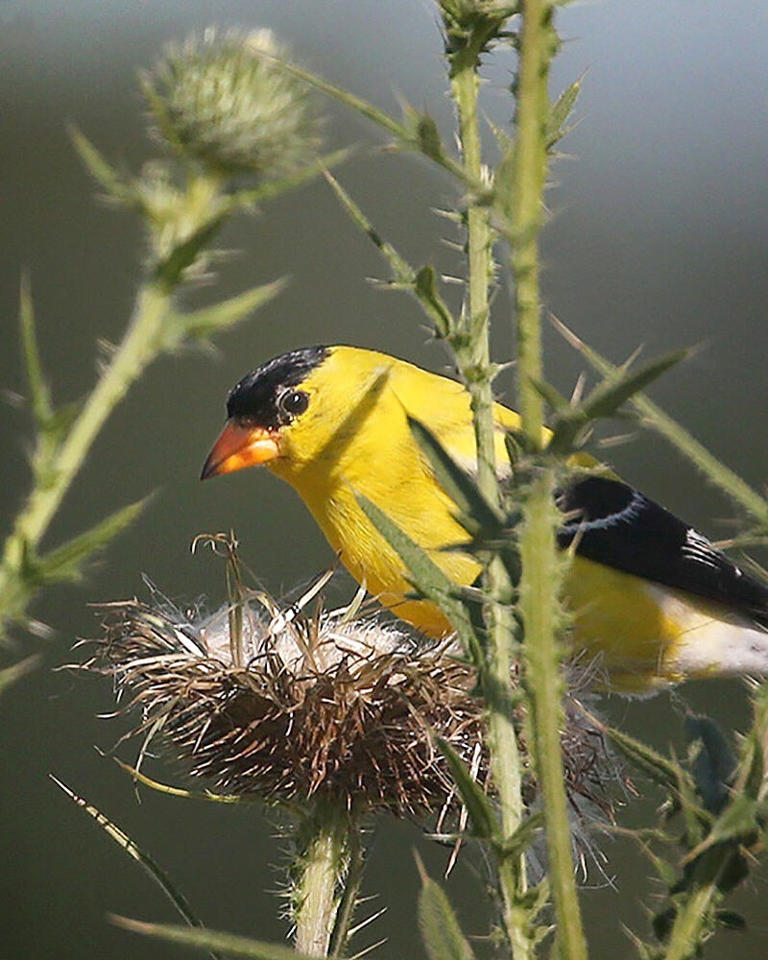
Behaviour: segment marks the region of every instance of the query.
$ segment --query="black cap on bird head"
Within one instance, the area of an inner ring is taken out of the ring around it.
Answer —
[[[291,351],[264,362],[240,380],[230,392],[227,399],[227,415],[229,419],[252,422],[261,426],[277,428],[284,417],[278,402],[285,390],[299,385],[327,356],[328,348],[324,346],[312,346]]]
[[[330,352],[326,346],[312,346],[291,351],[266,361],[240,380],[230,392],[227,399],[227,423],[208,456],[201,475],[202,479],[268,462],[279,456],[278,431],[304,412],[308,404],[309,396],[298,388],[315,367],[320,365]]]

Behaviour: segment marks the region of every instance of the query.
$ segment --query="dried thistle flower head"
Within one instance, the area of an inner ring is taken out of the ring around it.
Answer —
[[[307,86],[278,66],[272,58],[285,60],[285,50],[277,43],[271,31],[264,29],[246,33],[235,31],[219,32],[212,28],[191,37],[182,45],[170,45],[154,69],[142,77],[142,85],[154,124],[154,132],[180,155],[200,161],[218,172],[230,174],[253,173],[268,178],[285,175],[312,160],[320,144],[320,122]]]
[[[470,692],[472,681],[466,667],[437,648],[418,651],[410,635],[374,619],[348,619],[332,612],[310,617],[278,606],[264,595],[255,594],[238,609],[238,641],[233,642],[233,609],[226,606],[212,616],[192,620],[166,603],[152,606],[133,601],[108,605],[104,634],[86,668],[111,675],[126,711],[138,711],[137,733],[162,741],[166,754],[179,761],[193,776],[205,778],[216,791],[286,801],[304,801],[314,796],[330,795],[357,809],[387,808],[399,814],[420,815],[441,809],[454,798],[454,789],[442,756],[433,743],[433,732],[445,737],[468,762],[482,751],[482,716]]]
[[[439,830],[447,813],[460,811],[460,801],[435,736],[448,741],[483,787],[489,780],[482,704],[474,695],[475,673],[447,643],[427,646],[396,626],[371,617],[360,617],[356,608],[308,615],[301,605],[283,606],[262,593],[239,589],[237,601],[208,616],[186,615],[163,598],[150,606],[135,600],[105,605],[104,634],[84,668],[112,676],[124,711],[139,717],[134,733],[144,737],[143,754],[149,741],[160,741],[166,754],[218,792],[296,803],[325,796],[358,811],[387,809],[398,815],[424,817],[440,812]],[[584,801],[611,815],[610,800],[604,787],[616,775],[600,732],[570,699],[563,742],[569,791],[575,813],[584,813]],[[525,790],[528,805],[536,804],[537,787],[531,775]]]

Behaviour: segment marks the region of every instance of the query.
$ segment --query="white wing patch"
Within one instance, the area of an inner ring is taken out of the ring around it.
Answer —
[[[681,549],[682,553],[686,558],[717,569],[722,563],[722,557],[707,538],[692,528],[688,528],[684,544]],[[741,576],[741,571],[737,569],[737,576]]]

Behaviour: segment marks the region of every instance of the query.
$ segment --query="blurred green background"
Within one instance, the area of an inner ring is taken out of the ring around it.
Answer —
[[[169,871],[209,926],[277,940],[286,935],[273,900],[281,843],[259,812],[173,800],[145,791],[138,805],[127,777],[92,747],[110,748],[123,727],[95,716],[113,708],[108,684],[50,670],[68,659],[71,642],[98,630],[89,602],[143,595],[142,573],[175,600],[223,599],[222,569],[207,553],[192,558],[188,544],[197,533],[236,529],[245,559],[272,592],[295,586],[328,564],[332,553],[291,490],[265,472],[247,472],[200,485],[199,468],[222,422],[226,390],[255,363],[298,344],[348,342],[379,348],[439,370],[446,364],[443,348],[431,343],[416,305],[402,295],[377,291],[365,279],[387,271],[320,182],[227,229],[222,245],[238,252],[222,265],[215,289],[195,291],[188,301],[201,303],[286,274],[292,278],[288,291],[249,322],[220,340],[217,354],[190,353],[157,362],[112,417],[49,534],[52,544],[153,489],[160,492],[139,523],[118,541],[82,587],[50,590],[33,612],[56,631],[43,646],[46,664],[0,699],[0,743],[5,787],[0,796],[0,957],[164,957],[179,951],[135,939],[105,923],[106,912],[175,922],[175,916],[149,880],[47,778],[53,772],[115,819]],[[586,70],[576,126],[562,146],[571,158],[557,163],[544,245],[546,306],[602,352],[619,360],[643,343],[648,356],[684,345],[702,345],[690,361],[653,389],[655,397],[751,483],[761,487],[768,472],[767,271],[768,8],[751,0],[651,0],[571,5],[559,16],[565,46],[553,74],[555,92]],[[0,405],[3,446],[3,534],[26,489],[29,419],[12,399],[24,392],[15,319],[20,270],[31,271],[44,357],[57,401],[74,400],[91,388],[98,356],[95,341],[120,339],[136,288],[143,241],[132,217],[100,206],[67,138],[67,124],[76,124],[110,157],[134,169],[150,155],[135,72],[154,61],[164,43],[210,24],[272,27],[310,67],[394,112],[401,97],[433,113],[445,130],[450,121],[435,12],[428,0],[262,0],[67,0],[5,0],[0,6],[0,206],[2,210],[0,383],[10,401]],[[456,258],[440,238],[456,239],[450,224],[432,212],[454,203],[453,184],[424,161],[372,151],[360,153],[338,175],[380,229],[411,261],[456,270]],[[367,887],[388,910],[359,945],[387,936],[382,958],[421,957],[415,934],[415,845],[438,876],[447,856],[411,827],[383,819],[373,829]],[[659,440],[641,434],[634,443],[610,449],[610,458],[627,478],[716,538],[730,534],[732,510]],[[646,931],[638,897],[654,893],[649,867],[630,844],[606,843],[612,888],[594,870],[583,898],[596,958],[633,955],[621,924]],[[673,697],[605,703],[611,717],[662,746],[679,741],[682,699],[737,729],[747,724],[746,693],[737,681],[687,685]],[[749,933],[719,936],[708,956],[768,956],[768,910],[764,871],[737,900],[751,920]],[[478,905],[482,874],[472,855],[464,857],[447,885],[469,934],[485,929]],[[503,52],[489,64],[483,109],[495,124],[509,122],[511,55]],[[379,144],[378,134],[363,122],[329,106],[328,144]],[[581,364],[549,330],[547,371],[564,393],[571,388]],[[511,328],[503,290],[494,321],[498,359],[512,356]],[[632,822],[651,813],[653,796],[626,813]]]

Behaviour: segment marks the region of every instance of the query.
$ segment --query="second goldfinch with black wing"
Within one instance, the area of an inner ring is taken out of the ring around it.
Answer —
[[[355,496],[362,493],[426,550],[453,581],[466,586],[474,581],[480,568],[470,555],[444,547],[461,543],[467,536],[453,516],[455,507],[435,479],[408,426],[409,417],[424,422],[460,466],[475,469],[474,435],[468,394],[460,383],[382,353],[349,346],[317,346],[294,350],[261,364],[234,387],[227,400],[227,421],[204,466],[203,478],[263,463],[295,488],[352,575],[398,616],[430,636],[441,636],[451,629],[441,610],[429,601],[412,599],[402,560],[366,517]],[[572,647],[598,659],[614,689],[642,693],[689,677],[768,672],[768,587],[735,565],[696,530],[610,474],[577,476],[559,496],[566,519],[558,537],[563,547],[573,544],[576,554],[568,570],[564,595],[573,614]],[[494,405],[497,463],[502,474],[511,470],[504,440],[505,429],[519,427],[519,415],[498,403]]]

